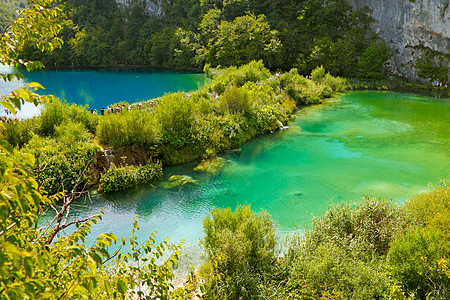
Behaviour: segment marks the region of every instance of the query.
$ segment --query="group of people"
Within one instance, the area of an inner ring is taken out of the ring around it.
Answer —
[[[123,104],[121,107],[118,103],[114,109],[110,106],[107,107],[106,112],[108,114],[116,113],[120,113],[123,111],[125,111],[125,107]],[[97,109],[91,109],[91,114],[96,115],[98,114]],[[105,110],[103,106],[99,114],[103,115],[105,114]],[[132,109],[132,106],[133,105],[129,104],[127,109],[129,113]],[[141,110],[142,108],[142,103],[139,103],[138,105],[138,109]],[[150,108],[153,108],[154,102],[155,101],[151,101],[150,104]]]
[[[444,82],[446,83],[441,82],[438,80],[434,81],[432,83],[433,86],[440,87],[445,86],[443,87],[448,87],[448,82]]]

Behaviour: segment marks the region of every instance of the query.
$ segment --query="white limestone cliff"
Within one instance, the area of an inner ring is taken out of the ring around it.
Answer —
[[[368,7],[371,11],[371,15],[375,20],[373,30],[380,35],[382,39],[386,41],[395,52],[394,56],[390,63],[394,71],[407,77],[412,78],[417,78],[417,73],[414,67],[415,60],[420,56],[421,52],[418,47],[422,45],[436,51],[444,53],[450,53],[450,51],[447,47],[448,39],[450,39],[450,7],[449,0],[346,0],[354,9],[358,10],[364,7]]]

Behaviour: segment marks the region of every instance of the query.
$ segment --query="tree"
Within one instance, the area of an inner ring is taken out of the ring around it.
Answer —
[[[242,65],[248,63],[253,60],[257,60],[262,59],[269,68],[278,65],[279,53],[281,44],[277,37],[277,31],[271,30],[264,15],[255,16],[251,14],[246,16],[238,17],[233,22],[222,21],[217,28],[217,34],[211,39],[209,39],[209,45],[205,48],[210,49],[210,63],[213,65],[221,65],[225,66],[238,65]]]
[[[360,62],[358,63],[358,67],[359,77],[364,79],[371,80],[377,80],[382,79],[386,76],[385,63],[390,58],[389,49],[384,43],[380,42],[367,47],[361,56]]]
[[[101,213],[82,220],[70,220],[69,215],[71,204],[84,194],[76,188],[83,182],[79,177],[71,191],[48,197],[28,171],[34,167],[35,159],[33,155],[20,152],[9,145],[2,135],[0,139],[0,299],[124,299],[128,297],[143,299],[168,298],[171,293],[169,280],[174,279],[170,268],[176,263],[180,249],[180,245],[171,247],[172,254],[160,264],[155,263],[169,247],[167,240],[155,246],[155,237],[154,232],[144,244],[138,244],[135,232],[139,228],[135,219],[132,235],[129,240],[130,252],[125,254],[120,251],[127,243],[108,233],[101,234],[92,246],[87,247],[85,243],[91,226],[101,219]],[[39,0],[21,13],[19,18],[0,36],[0,63],[16,66],[25,65],[29,71],[41,67],[41,63],[27,61],[19,58],[18,53],[25,44],[32,44],[42,51],[50,51],[61,44],[61,40],[53,38],[61,28],[54,21],[61,9],[52,7],[52,0]],[[24,102],[43,103],[49,99],[35,94],[26,87],[22,87],[10,95],[2,96],[1,104],[15,114]],[[55,211],[54,219],[40,229],[39,219],[43,212],[50,209]],[[71,235],[57,236],[60,231],[74,224],[77,228]],[[1,74],[3,80],[11,80],[19,75]],[[41,87],[36,83],[31,83],[29,87]]]

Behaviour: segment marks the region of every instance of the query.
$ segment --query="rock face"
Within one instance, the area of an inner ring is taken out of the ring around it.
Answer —
[[[101,149],[101,150],[94,159],[91,165],[91,172],[92,176],[91,181],[92,184],[97,184],[99,180],[102,173],[109,169],[113,162],[117,167],[123,167],[127,165],[131,165],[140,166],[146,165],[151,157],[148,152],[136,146],[130,147],[122,147],[115,149],[111,147],[105,147]]]
[[[434,51],[438,51],[444,53],[450,53],[450,49],[446,49],[447,45],[447,41],[450,37],[450,7],[449,0],[346,0],[355,10],[359,10],[364,7],[368,7],[371,11],[371,15],[375,20],[373,30],[395,50],[394,58],[389,62],[394,72],[409,78],[417,78],[417,73],[414,67],[414,62],[421,55],[420,47],[424,46]]]

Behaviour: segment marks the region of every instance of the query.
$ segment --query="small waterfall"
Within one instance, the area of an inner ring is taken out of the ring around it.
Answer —
[[[101,148],[101,152],[102,152],[105,159],[105,165],[106,169],[109,169],[111,163],[110,159],[111,155],[112,157],[111,150],[106,148]]]
[[[277,119],[277,121],[279,124],[280,125],[279,129],[282,130],[287,129],[291,126],[284,126],[281,121]]]

